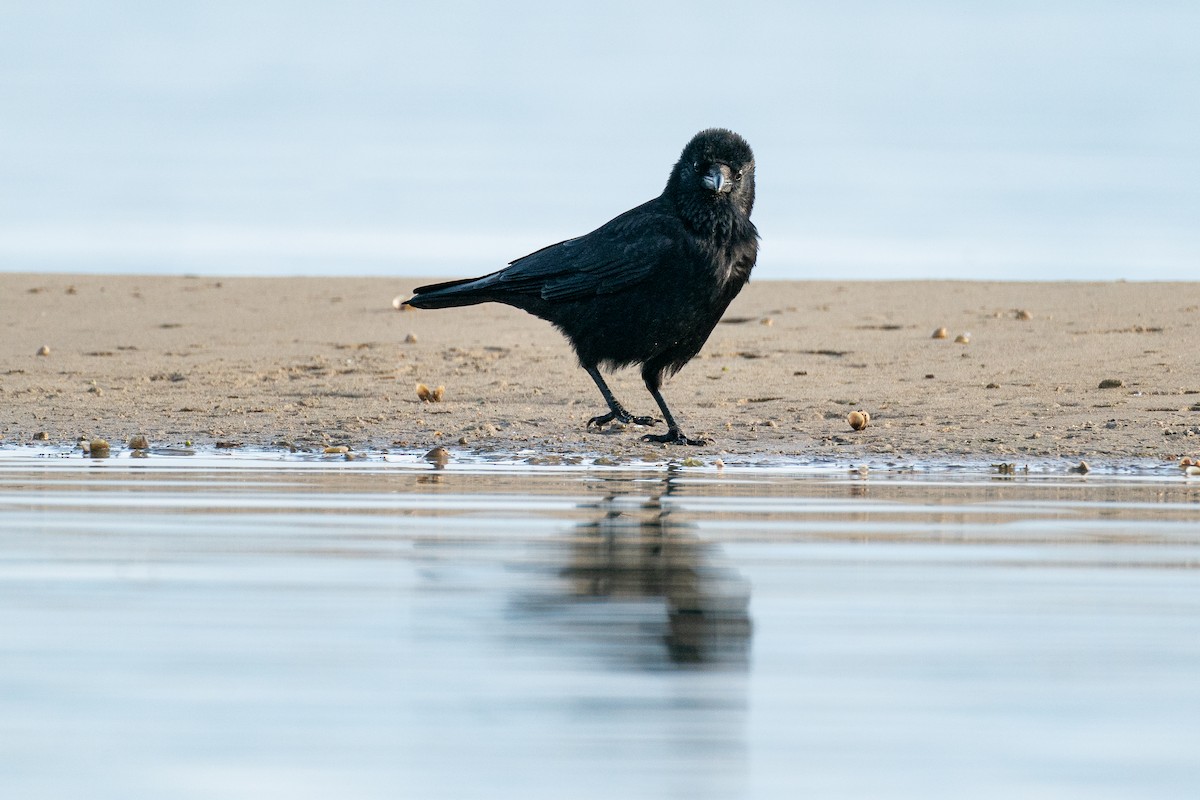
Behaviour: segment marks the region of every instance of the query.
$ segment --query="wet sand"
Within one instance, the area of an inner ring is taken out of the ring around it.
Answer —
[[[0,279],[0,444],[72,444],[81,437],[103,437],[117,446],[139,432],[157,446],[254,447],[447,448],[475,453],[532,451],[546,455],[662,459],[664,447],[638,441],[645,429],[612,427],[588,432],[585,421],[605,409],[566,343],[547,323],[496,304],[445,311],[395,311],[391,301],[420,283],[420,279],[135,277],[5,274]],[[667,449],[671,455],[899,460],[1088,461],[1094,465],[1168,461],[1200,454],[1200,283],[754,282],[737,299],[699,356],[666,384],[664,395],[687,433],[712,437],[711,446]],[[636,414],[654,410],[635,370],[625,370],[609,381],[616,395]],[[870,412],[870,426],[857,433],[845,421],[855,408]],[[416,384],[445,388],[441,403],[421,402]],[[938,327],[947,328],[947,339],[931,338]]]

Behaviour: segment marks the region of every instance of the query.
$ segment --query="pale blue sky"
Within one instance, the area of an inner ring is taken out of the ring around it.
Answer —
[[[721,124],[747,136],[758,157],[759,201],[755,216],[764,240],[757,277],[1196,279],[1200,271],[1200,5],[1193,3],[950,3],[620,3],[586,11],[556,3],[453,3],[405,10],[393,3],[89,3],[78,0],[5,9],[0,42],[0,269],[233,274],[452,274],[485,272],[544,244],[584,232],[659,192],[682,145],[700,128]]]

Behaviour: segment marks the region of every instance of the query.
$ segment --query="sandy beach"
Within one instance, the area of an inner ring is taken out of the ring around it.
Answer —
[[[0,285],[0,445],[73,444],[82,437],[103,437],[116,446],[141,433],[158,447],[316,448],[346,444],[352,451],[440,446],[473,453],[530,451],[548,458],[662,459],[664,446],[640,442],[641,427],[586,430],[585,421],[604,410],[601,398],[562,337],[546,323],[507,307],[492,305],[441,311],[396,311],[391,301],[422,281],[418,278],[214,278],[3,274]],[[696,359],[666,384],[664,394],[687,434],[711,437],[708,447],[667,449],[673,455],[787,456],[802,459],[928,461],[1081,461],[1115,467],[1132,462],[1170,461],[1200,453],[1200,283],[751,282]],[[624,370],[609,381],[616,395],[636,414],[655,409],[635,370]],[[858,408],[870,413],[869,427],[853,432],[846,416]],[[416,385],[445,388],[440,402],[422,402]]]

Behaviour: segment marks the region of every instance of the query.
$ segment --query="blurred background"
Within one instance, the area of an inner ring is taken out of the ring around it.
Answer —
[[[445,275],[483,273],[546,244],[580,234],[659,193],[681,148],[696,131],[712,126],[732,127],[750,140],[758,160],[757,222],[764,241],[757,278],[1196,279],[1200,271],[1200,4],[1192,2],[828,3],[613,3],[585,10],[557,2],[415,4],[243,1],[198,3],[5,2],[0,29],[0,270],[235,275]]]

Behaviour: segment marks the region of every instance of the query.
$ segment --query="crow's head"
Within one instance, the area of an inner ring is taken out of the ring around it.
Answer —
[[[730,215],[748,218],[753,207],[755,192],[753,152],[745,140],[733,131],[717,128],[701,131],[688,143],[674,169],[668,184],[668,193],[675,201],[682,215],[697,227],[726,226]]]

